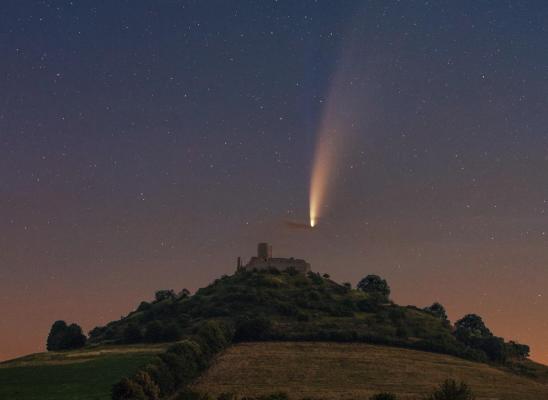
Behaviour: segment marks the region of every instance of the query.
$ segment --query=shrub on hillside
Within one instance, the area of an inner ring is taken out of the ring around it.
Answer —
[[[177,296],[174,291],[175,290],[168,289],[170,290],[159,290],[155,292],[155,301],[158,302],[166,300],[171,299],[173,300],[177,298]]]
[[[360,281],[357,286],[358,289],[363,291],[367,293],[379,293],[387,300],[390,294],[390,288],[386,280],[381,278],[377,275],[368,275]]]
[[[226,325],[216,321],[206,321],[199,329],[196,336],[196,340],[200,345],[202,352],[205,356],[209,357],[222,350],[229,345],[233,338],[232,330],[226,326]]]
[[[147,323],[145,327],[145,331],[143,337],[143,341],[150,343],[169,342],[176,341],[180,339],[182,335],[182,331],[180,327],[174,322],[172,322],[165,324],[161,321],[157,320],[154,320]]]
[[[140,369],[135,375],[132,380],[139,385],[142,389],[145,396],[148,400],[159,400],[161,392],[158,385],[154,382],[148,373]]]
[[[530,353],[530,347],[527,345],[522,344],[512,341],[511,341],[505,344],[505,350],[508,357],[513,358],[524,359],[528,357]]]
[[[80,348],[84,346],[86,342],[86,338],[80,326],[76,324],[67,325],[65,321],[54,321],[47,339],[47,350],[50,351],[67,350]]]
[[[358,301],[356,305],[359,311],[365,312],[368,313],[374,313],[378,311],[379,311],[380,307],[379,302],[375,300],[377,299],[366,298],[368,299],[363,299]]]
[[[439,319],[445,322],[447,321],[448,323],[448,319],[446,311],[444,307],[444,306],[437,302],[435,302],[430,306],[423,309],[425,311]]]
[[[129,344],[142,342],[143,340],[143,336],[140,329],[138,328],[136,324],[132,323],[130,323],[130,324],[126,326],[123,332],[123,343]]]
[[[146,365],[143,369],[151,378],[156,384],[160,390],[161,397],[165,397],[174,391],[176,384],[175,378],[172,373],[167,364],[162,360],[159,357],[156,361]]]
[[[133,399],[138,400],[144,399],[155,400],[161,397],[169,397],[178,389],[188,384],[198,376],[206,368],[214,355],[225,348],[231,343],[233,335],[232,329],[226,324],[216,321],[206,321],[198,330],[192,340],[188,339],[169,347],[165,352],[159,355],[157,360],[140,369],[132,379],[124,378],[112,388],[112,399],[117,400]],[[202,399],[200,397],[179,397],[184,398]]]
[[[458,383],[454,380],[449,379],[442,383],[439,388],[426,398],[426,400],[474,400],[475,398],[470,387],[466,383],[462,382]]]
[[[242,318],[236,322],[236,330],[235,332],[234,341],[238,342],[247,341],[258,341],[266,339],[272,327],[272,324],[270,320],[264,317],[257,317],[253,318]]]
[[[122,380],[114,385],[111,392],[111,396],[112,400],[148,400],[142,388],[139,384],[128,378],[122,378]]]

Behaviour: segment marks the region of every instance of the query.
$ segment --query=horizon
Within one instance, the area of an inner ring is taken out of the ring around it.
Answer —
[[[160,289],[195,290],[234,270],[237,256],[252,255],[257,241],[271,242],[277,255],[307,259],[314,271],[329,273],[334,281],[355,283],[368,274],[376,274],[388,280],[395,303],[423,307],[438,301],[445,306],[452,322],[470,312],[480,315],[496,335],[531,346],[531,358],[548,365],[548,230],[548,153],[548,58],[547,3],[458,2],[453,4],[366,2],[192,2],[83,4],[69,1],[13,2],[0,5],[3,105],[0,115],[1,180],[0,237],[0,297],[6,310],[0,324],[0,361],[44,350],[49,329],[55,320],[79,323],[86,332],[128,313]]]

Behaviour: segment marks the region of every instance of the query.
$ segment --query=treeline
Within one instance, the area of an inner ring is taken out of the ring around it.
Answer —
[[[194,335],[168,348],[166,352],[162,353],[152,362],[139,369],[133,376],[124,378],[112,387],[112,400],[156,400],[170,396],[176,392],[182,390],[207,369],[215,355],[231,344],[234,334],[233,330],[229,325],[215,321],[208,321],[203,324]]]

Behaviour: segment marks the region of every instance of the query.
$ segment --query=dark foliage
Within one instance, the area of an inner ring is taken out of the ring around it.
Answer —
[[[177,298],[177,296],[174,291],[170,289],[171,290],[160,290],[155,293],[155,300],[156,302],[160,302],[165,300],[172,299],[172,300]]]
[[[179,388],[183,388],[197,378],[201,372],[207,368],[213,356],[224,349],[231,343],[233,335],[230,327],[225,324],[214,321],[206,321],[198,330],[192,339],[187,339],[168,348],[164,353],[160,354],[157,360],[143,367],[131,378],[124,378],[112,388],[112,396],[113,400],[132,399],[139,399],[155,400],[173,395]],[[194,398],[192,392],[182,391],[185,397],[181,398]]]
[[[81,327],[76,324],[67,325],[65,321],[58,320],[60,321],[55,321],[51,328],[50,332],[47,339],[47,350],[52,351],[67,350],[81,348],[86,344],[86,338],[82,331]]]
[[[446,380],[439,388],[426,398],[426,400],[474,400],[475,398],[470,387],[466,383],[462,382],[458,383],[453,380]]]
[[[128,324],[124,330],[123,335],[123,342],[127,344],[138,343],[143,341],[143,336],[141,331],[139,327],[135,324]]]
[[[236,342],[247,341],[257,341],[264,340],[268,337],[272,324],[268,318],[264,317],[257,317],[255,318],[243,318],[237,321],[235,335],[234,339]]]
[[[529,357],[530,351],[530,347],[527,345],[522,344],[512,341],[511,341],[505,344],[505,350],[508,357],[511,358],[524,359],[528,357]]]
[[[114,400],[148,400],[144,392],[142,387],[137,383],[131,379],[127,378],[123,378],[122,380],[114,385],[112,389],[112,394],[111,398]]]
[[[444,307],[444,306],[437,302],[436,302],[431,305],[431,306],[424,308],[424,312],[425,311],[429,313],[443,321],[448,321],[448,319],[446,311]]]
[[[369,275],[364,278],[358,283],[357,288],[367,293],[376,293],[380,294],[388,300],[390,293],[390,288],[386,280],[381,278],[377,275]]]

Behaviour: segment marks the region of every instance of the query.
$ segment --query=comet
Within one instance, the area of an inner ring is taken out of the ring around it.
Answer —
[[[330,83],[328,92],[318,129],[311,171],[309,197],[309,226],[314,229],[327,211],[329,203],[336,189],[336,185],[344,173],[345,162],[351,157],[353,149],[352,144],[357,137],[365,132],[366,120],[373,112],[374,107],[371,101],[372,85],[374,84],[369,78],[371,57],[370,47],[359,40],[360,35],[356,33],[361,29],[366,29],[361,22],[361,14],[358,14],[351,29],[345,37],[345,45],[341,49],[341,56]]]

